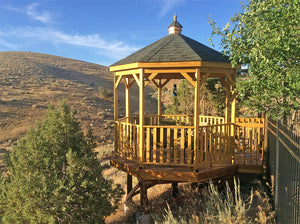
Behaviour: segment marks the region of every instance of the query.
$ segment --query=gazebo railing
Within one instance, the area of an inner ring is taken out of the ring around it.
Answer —
[[[194,124],[194,116],[192,115],[145,115],[145,125],[172,125],[189,126],[193,126]],[[199,115],[199,125],[208,125],[223,124],[224,122],[224,117],[210,116]],[[137,116],[129,116],[131,117],[126,117],[118,120],[121,121],[126,121],[129,123],[135,124],[139,124],[139,117]]]
[[[263,155],[264,149],[263,151],[264,143],[264,118],[236,118],[236,121],[234,125],[235,140],[234,157],[235,163],[242,165],[262,165]]]
[[[144,125],[144,152],[140,153],[139,143],[140,135],[140,125],[133,123],[127,123],[128,120],[135,121],[129,117],[116,122],[116,145],[115,156],[126,159],[138,162],[142,165],[165,165],[184,166],[197,168],[203,165],[211,164],[219,162],[226,162],[230,163],[234,162],[241,165],[262,165],[263,151],[263,133],[264,123],[263,119],[237,119],[235,124],[226,124],[200,125],[198,136],[198,148],[194,148],[195,142],[195,127],[186,125]],[[222,122],[222,120],[219,121],[211,119],[214,122]],[[175,115],[172,119],[178,120]],[[173,116],[163,116],[169,118]],[[143,158],[138,157],[143,154]]]

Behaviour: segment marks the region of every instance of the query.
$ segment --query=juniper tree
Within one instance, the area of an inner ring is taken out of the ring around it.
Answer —
[[[69,106],[63,101],[57,110],[52,106],[50,106],[44,120],[33,128],[29,130],[25,137],[19,139],[16,145],[11,152],[7,155],[6,160],[8,171],[6,179],[2,177],[0,203],[0,213],[3,223],[104,223],[104,217],[112,213],[116,208],[122,192],[119,186],[114,186],[112,182],[105,179],[102,175],[102,168],[96,158],[96,154],[92,150],[95,146],[93,133],[90,129],[86,137],[81,130],[80,124],[75,117]]]

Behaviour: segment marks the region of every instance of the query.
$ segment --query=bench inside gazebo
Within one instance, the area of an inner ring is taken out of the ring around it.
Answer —
[[[233,68],[228,58],[220,53],[196,41],[181,34],[182,27],[174,15],[174,20],[170,26],[168,35],[112,65],[110,69],[114,74],[114,108],[115,130],[115,150],[114,155],[111,159],[111,165],[127,173],[127,200],[131,200],[134,195],[141,193],[141,206],[146,210],[148,205],[147,194],[147,189],[155,184],[166,183],[172,183],[175,189],[178,182],[198,182],[233,175],[239,172],[250,173],[261,173],[264,147],[264,118],[235,118],[236,93],[235,88],[237,68]],[[162,114],[162,89],[169,81],[176,79],[186,79],[194,88],[194,115],[172,115]],[[224,117],[203,116],[199,114],[200,89],[208,78],[218,78],[226,90],[226,108]],[[145,115],[145,87],[152,82],[158,90],[158,97],[157,114]],[[133,84],[137,84],[139,91],[139,107],[138,116],[130,116],[130,90]],[[125,84],[125,97],[126,113],[125,117],[119,117],[118,100],[119,84],[123,80]],[[138,177],[139,183],[133,189],[132,185],[132,176]]]

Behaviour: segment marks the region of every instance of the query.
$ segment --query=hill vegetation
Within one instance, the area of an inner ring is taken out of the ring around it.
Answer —
[[[66,102],[70,105],[72,109],[77,111],[77,117],[81,123],[83,129],[85,133],[89,126],[93,126],[98,143],[111,143],[113,139],[113,100],[112,96],[113,90],[113,75],[109,72],[107,67],[82,61],[44,54],[29,52],[0,52],[0,148],[1,152],[9,150],[12,144],[17,138],[25,133],[36,121],[40,121],[43,117],[49,104],[57,105],[58,101],[64,98]],[[125,93],[121,90],[119,91],[120,99],[120,114],[124,114],[125,106],[121,95]],[[139,101],[133,97],[131,101],[133,106]],[[132,94],[133,96],[137,88],[133,87]],[[149,89],[145,93],[153,91]],[[100,91],[108,93],[104,95]]]

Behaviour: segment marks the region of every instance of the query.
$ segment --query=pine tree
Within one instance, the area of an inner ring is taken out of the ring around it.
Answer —
[[[104,223],[104,217],[112,213],[116,208],[122,194],[122,189],[118,186],[114,186],[111,181],[106,180],[102,175],[102,168],[96,158],[96,154],[92,150],[95,146],[92,130],[91,129],[85,137],[81,129],[80,124],[76,119],[66,103],[63,101],[57,110],[52,106],[49,107],[46,117],[42,122],[37,124],[34,128],[30,129],[25,137],[18,140],[17,144],[7,156],[6,161],[8,169],[8,173],[6,178],[2,177],[1,185],[0,206],[0,213],[3,223]]]

